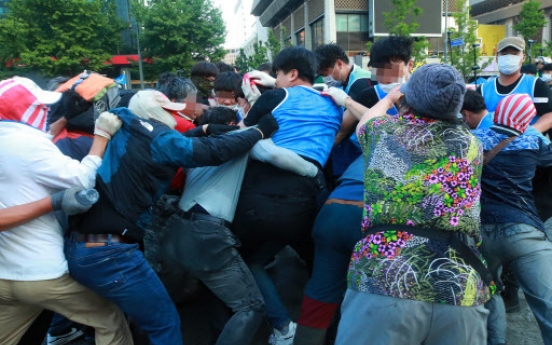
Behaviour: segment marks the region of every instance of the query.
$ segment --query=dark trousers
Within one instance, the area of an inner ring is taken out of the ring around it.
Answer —
[[[258,287],[250,271],[237,251],[235,247],[238,243],[233,234],[219,222],[204,220],[192,220],[184,219],[179,215],[175,214],[167,222],[164,230],[165,236],[161,247],[163,252],[168,253],[163,261],[163,271],[170,271],[172,276],[176,278],[173,272],[181,272],[183,268],[191,271],[198,278],[221,300],[234,312],[224,327],[216,343],[218,345],[250,344],[262,320],[264,312],[264,302]],[[164,284],[172,284],[164,279]]]
[[[303,177],[277,168],[268,164],[251,161],[246,172],[233,224],[233,231],[238,237],[242,244],[240,251],[249,266],[265,300],[267,318],[273,328],[281,328],[290,322],[290,318],[277,293],[276,287],[264,268],[274,257],[274,255],[287,245],[291,246],[307,264],[311,269],[314,253],[314,247],[311,235],[311,231],[314,220],[321,204],[324,182],[322,177],[313,178]]]

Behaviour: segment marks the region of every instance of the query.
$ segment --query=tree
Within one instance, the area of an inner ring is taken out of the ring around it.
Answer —
[[[391,35],[410,37],[420,25],[415,21],[423,12],[422,8],[416,6],[417,0],[392,0],[390,1],[394,8],[391,12],[384,12],[384,25]],[[429,47],[429,43],[425,36],[420,36],[415,39],[413,46],[413,56],[416,63],[423,63],[426,57],[426,52]]]
[[[390,0],[391,4],[395,7],[393,11],[383,13],[385,26],[391,35],[402,36],[409,36],[416,31],[419,26],[415,19],[422,14],[423,10],[419,7],[415,6],[418,0]],[[407,24],[407,18],[411,23]]]
[[[12,72],[17,73],[18,68],[37,69],[42,73],[50,76],[62,74],[71,76],[85,69],[94,70],[101,70],[120,44],[121,38],[122,22],[115,16],[115,7],[112,0],[19,0],[8,2],[10,12],[0,19],[0,29],[2,33],[0,40],[0,58],[2,62],[1,66],[4,76]]]
[[[270,60],[273,61],[275,56],[281,51],[281,47],[279,39],[275,35],[273,30],[268,30],[268,35],[267,48],[270,55]]]
[[[267,48],[263,43],[262,41],[257,42],[259,43],[254,43],[253,46],[254,54],[248,57],[248,64],[250,68],[251,69],[255,69],[260,65],[266,62],[267,62]]]
[[[241,72],[244,73],[249,71],[248,57],[246,55],[243,48],[239,48],[239,53],[236,59],[234,64],[237,69]]]
[[[541,5],[541,1],[529,0],[523,4],[519,15],[520,19],[518,23],[514,25],[514,29],[521,34],[524,38],[526,42],[538,33],[539,29],[540,29],[546,25],[546,21],[544,15],[544,11],[539,9]]]
[[[472,67],[478,64],[480,53],[478,47],[474,47],[474,44],[478,44],[477,34],[476,34],[478,26],[477,22],[471,18],[470,11],[470,6],[468,6],[468,0],[457,0],[458,11],[452,14],[456,24],[457,28],[451,28],[451,39],[463,39],[463,45],[457,48],[452,48],[450,52],[451,65],[455,67],[464,77],[467,80],[473,72]],[[475,62],[474,59],[474,53],[475,55]]]
[[[261,41],[253,43],[253,54],[248,57],[243,48],[239,48],[239,53],[234,64],[239,71],[243,73],[253,70],[263,63],[267,62],[267,46]]]
[[[144,56],[152,58],[153,62],[148,68],[150,72],[158,75],[164,72],[176,70],[183,70],[187,75],[196,61],[207,59],[214,61],[219,61],[225,56],[225,50],[221,47],[225,40],[225,27],[220,10],[214,7],[211,0],[152,0],[146,5],[139,5],[135,3],[135,6],[144,6],[135,11],[137,19],[142,24],[143,28],[140,39],[141,46],[144,47]]]

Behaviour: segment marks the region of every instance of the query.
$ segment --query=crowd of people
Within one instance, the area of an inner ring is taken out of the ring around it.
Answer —
[[[552,125],[552,92],[546,63],[532,76],[525,66],[525,41],[513,36],[499,42],[496,59],[500,73],[475,89],[468,87],[459,72],[449,65],[427,64],[413,71],[412,38],[390,37],[377,40],[370,49],[369,71],[351,63],[345,51],[335,43],[322,45],[313,52],[301,47],[288,47],[256,70],[241,75],[230,65],[202,61],[193,66],[189,79],[168,72],[160,76],[155,90],[120,91],[112,79],[88,71],[71,78],[54,78],[45,91],[28,78],[14,77],[0,82],[0,345],[33,344],[64,345],[85,334],[97,344],[133,344],[140,329],[152,345],[176,345],[184,343],[177,304],[193,281],[199,281],[231,311],[217,335],[216,345],[250,345],[264,319],[272,330],[269,345],[326,345],[328,329],[337,325],[335,344],[424,344],[493,345],[506,344],[506,313],[519,309],[518,290],[522,290],[537,321],[545,344],[552,344],[552,248],[543,223],[552,216],[552,147],[548,136]],[[293,250],[309,272],[299,318],[293,321],[268,270],[281,251]]]

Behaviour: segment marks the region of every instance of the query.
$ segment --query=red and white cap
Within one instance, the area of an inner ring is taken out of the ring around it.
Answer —
[[[528,94],[513,94],[507,96],[500,101],[496,108],[493,121],[498,124],[514,129],[524,134],[532,119],[536,116],[537,112],[532,99]]]
[[[20,122],[25,123],[46,132],[46,120],[48,109],[48,105],[57,102],[61,97],[61,93],[42,90],[39,86],[30,79],[19,77],[15,77],[0,82],[0,119]]]

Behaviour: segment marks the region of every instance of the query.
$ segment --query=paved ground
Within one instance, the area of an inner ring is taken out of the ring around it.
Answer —
[[[180,307],[184,338],[184,345],[209,345],[214,343],[208,324],[219,315],[224,315],[224,311],[209,312],[217,308],[210,304],[206,305],[205,299],[210,300],[206,293],[202,292],[193,298],[194,302],[187,302],[185,307]],[[292,257],[284,257],[270,272],[276,280],[283,299],[290,311],[293,319],[296,320],[300,311],[301,291],[307,279],[306,273],[300,262]],[[522,310],[518,313],[508,314],[508,345],[539,345],[543,344],[537,324],[521,293]],[[266,345],[269,334],[269,329],[267,325],[263,324],[257,335],[253,345]],[[79,341],[71,344],[80,345],[86,345],[85,341]],[[148,345],[144,342],[137,342],[136,345]]]

